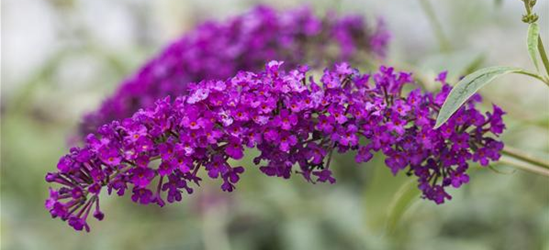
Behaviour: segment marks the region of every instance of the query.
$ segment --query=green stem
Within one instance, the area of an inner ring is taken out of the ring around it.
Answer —
[[[504,156],[496,163],[500,164],[504,164],[509,165],[518,169],[532,173],[540,175],[547,177],[549,177],[549,170],[541,167],[524,162],[520,161],[516,161],[515,159],[506,157]]]
[[[444,52],[450,50],[450,43],[448,39],[445,35],[441,24],[438,20],[436,16],[435,12],[431,4],[428,0],[421,0],[419,1],[421,5],[421,6],[427,17],[428,18],[431,25],[439,43],[440,49]]]
[[[517,71],[516,73],[525,75],[530,76],[537,79],[541,81],[547,85],[549,86],[549,79],[545,79],[541,76],[537,74],[524,71]]]
[[[538,158],[520,150],[506,145],[502,151],[502,154],[513,157],[520,160],[524,161],[537,166],[542,167],[549,170],[549,162],[544,159],[542,159]]]
[[[526,12],[527,12],[527,15],[530,15],[531,14],[531,10],[530,1],[528,1],[522,0],[524,4]]]
[[[543,63],[548,77],[549,77],[549,62],[542,40],[541,35],[538,35],[538,48],[541,59]]]

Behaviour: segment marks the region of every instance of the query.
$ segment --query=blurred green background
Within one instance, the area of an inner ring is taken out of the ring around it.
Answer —
[[[44,179],[45,172],[54,170],[59,156],[65,153],[82,115],[98,106],[102,99],[112,92],[120,81],[170,41],[205,19],[219,19],[246,11],[259,2],[255,1],[222,0],[218,1],[132,0],[2,0],[1,182],[1,248],[6,250],[31,249],[205,249],[209,250],[282,249],[468,249],[472,250],[505,249],[549,249],[549,179],[516,170],[502,164],[489,168],[473,167],[470,184],[451,192],[454,200],[440,206],[413,197],[410,208],[398,213],[400,206],[393,206],[400,193],[406,195],[407,178],[403,175],[393,177],[381,158],[357,167],[351,155],[337,156],[335,164],[337,183],[333,185],[311,185],[298,178],[283,180],[264,176],[246,158],[243,162],[248,168],[235,193],[220,193],[217,182],[207,182],[192,195],[185,197],[182,203],[168,205],[164,208],[133,204],[128,197],[103,197],[102,204],[107,216],[103,222],[91,221],[92,233],[76,232],[58,219],[52,220],[43,206],[48,186]],[[383,16],[393,34],[388,63],[411,69],[422,79],[433,79],[438,71],[446,69],[455,77],[477,67],[499,65],[533,68],[526,51],[526,25],[520,21],[523,10],[520,0],[431,0],[432,6],[450,46],[442,51],[432,26],[419,0],[368,1],[353,0],[323,1],[308,2],[320,14],[327,10],[365,15],[370,20]],[[544,156],[549,152],[549,90],[541,83],[522,76],[508,76],[482,90],[487,107],[493,101],[509,112],[506,118],[508,127],[502,139],[508,144]],[[537,11],[544,41],[549,41],[549,1],[538,0]],[[276,1],[276,7],[286,9],[306,3],[287,0]]]

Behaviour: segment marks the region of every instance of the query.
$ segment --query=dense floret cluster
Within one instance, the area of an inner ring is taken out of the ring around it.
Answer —
[[[439,75],[438,80],[442,85],[442,91],[435,95],[414,88],[414,82],[410,73],[396,72],[391,67],[381,67],[377,73],[361,74],[344,62],[325,70],[319,80],[308,76],[308,67],[301,66],[287,72],[281,69],[282,62],[270,61],[263,71],[257,73],[242,71],[225,81],[211,80],[188,84],[188,93],[172,100],[168,97],[156,101],[154,106],[139,110],[130,118],[105,124],[98,129],[97,133],[88,135],[84,146],[71,149],[70,153],[60,159],[57,171],[46,175],[47,182],[62,184],[60,188],[50,190],[50,196],[45,205],[52,215],[67,220],[76,230],[89,229],[86,220],[90,213],[100,221],[104,216],[99,207],[99,193],[104,190],[122,195],[130,191],[133,201],[143,204],[155,203],[163,207],[168,202],[181,201],[183,193],[193,193],[193,185],[198,185],[204,178],[221,179],[221,190],[232,192],[245,169],[241,166],[231,166],[227,161],[243,159],[245,148],[254,148],[260,153],[253,161],[265,175],[287,178],[297,174],[310,182],[335,182],[330,165],[333,152],[356,151],[356,162],[368,162],[376,152],[386,156],[386,164],[394,174],[402,172],[416,177],[424,198],[440,204],[452,197],[445,190],[451,186],[456,188],[468,182],[468,162],[474,161],[486,166],[490,161],[499,159],[503,144],[495,139],[505,127],[502,121],[503,111],[495,106],[492,112],[483,114],[474,107],[481,97],[475,96],[439,129],[433,129],[436,116],[451,87],[445,83],[445,74]]]
[[[143,66],[137,73],[125,80],[111,97],[107,98],[98,110],[85,116],[80,129],[83,136],[96,130],[100,125],[130,116],[139,109],[153,106],[155,101],[168,95],[176,96],[186,93],[186,83],[211,79],[223,79],[233,76],[240,70],[253,71],[261,70],[264,64],[272,60],[284,60],[287,66],[295,66],[306,63],[312,67],[345,61],[364,61],[368,54],[384,57],[390,35],[381,21],[374,27],[369,27],[361,16],[349,16],[337,17],[331,14],[321,18],[316,16],[307,8],[285,11],[277,11],[268,7],[260,6],[245,14],[223,21],[209,21],[202,24],[165,48],[161,53]]]

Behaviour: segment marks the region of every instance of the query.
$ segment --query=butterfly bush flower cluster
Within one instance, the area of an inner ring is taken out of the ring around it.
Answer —
[[[253,161],[265,175],[285,178],[298,175],[310,182],[335,182],[330,164],[333,153],[355,152],[357,162],[368,162],[376,153],[385,155],[385,163],[393,174],[401,172],[416,178],[424,197],[439,204],[451,198],[446,189],[450,187],[457,188],[470,180],[466,172],[471,161],[486,165],[499,158],[503,144],[495,138],[506,128],[502,121],[503,111],[495,105],[492,112],[482,113],[474,107],[481,97],[475,96],[439,129],[433,129],[436,115],[451,88],[445,81],[445,73],[437,77],[443,86],[439,94],[425,93],[416,88],[411,73],[395,72],[391,67],[382,67],[374,74],[361,74],[344,62],[325,70],[319,80],[309,75],[309,69],[303,65],[287,72],[281,69],[282,62],[270,61],[260,73],[242,71],[225,81],[211,80],[188,84],[188,94],[171,99],[167,97],[156,101],[153,107],[139,110],[130,118],[105,124],[98,129],[97,133],[88,135],[84,146],[72,148],[69,153],[60,159],[57,172],[47,174],[46,181],[60,184],[61,188],[51,189],[46,205],[53,217],[59,217],[78,230],[89,229],[86,220],[91,212],[100,221],[104,216],[99,207],[100,192],[115,193],[121,196],[128,193],[133,201],[143,204],[155,203],[160,206],[182,200],[184,194],[191,194],[204,178],[218,179],[222,190],[232,192],[246,168],[232,165],[228,161],[243,159],[246,148],[255,148],[257,153]]]
[[[254,71],[261,70],[265,63],[271,60],[284,60],[288,66],[298,66],[296,64],[323,65],[327,62],[353,61],[364,60],[367,54],[384,57],[390,35],[381,20],[375,27],[369,27],[361,16],[346,16],[340,17],[330,14],[322,18],[316,16],[307,8],[285,11],[278,11],[265,6],[260,6],[247,13],[222,22],[209,21],[202,24],[164,49],[161,53],[146,64],[134,75],[124,81],[112,97],[107,98],[98,110],[85,116],[80,129],[83,135],[96,130],[101,124],[130,116],[140,108],[151,107],[156,99],[169,95],[177,96],[183,94],[186,89],[186,83],[210,79],[224,79],[232,76],[241,70]]]

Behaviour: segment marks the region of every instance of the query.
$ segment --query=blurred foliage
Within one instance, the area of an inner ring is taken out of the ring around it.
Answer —
[[[52,220],[43,206],[48,186],[44,179],[45,173],[54,169],[58,159],[67,149],[82,114],[94,108],[127,75],[169,40],[200,21],[243,11],[257,3],[252,1],[228,1],[214,5],[198,1],[84,1],[80,0],[22,1],[2,1],[2,14],[6,14],[3,47],[7,54],[2,66],[3,88],[1,103],[1,241],[2,249],[261,249],[479,249],[549,249],[549,181],[545,178],[518,171],[503,165],[495,166],[498,172],[476,166],[469,184],[451,193],[453,201],[440,206],[415,198],[416,194],[408,193],[409,180],[405,175],[393,176],[380,158],[358,167],[351,155],[336,156],[334,166],[337,183],[333,185],[311,185],[298,178],[284,180],[263,176],[248,158],[241,162],[248,168],[236,191],[230,194],[218,192],[219,183],[209,183],[179,204],[170,204],[163,208],[136,205],[127,197],[102,198],[106,219],[100,223],[92,221],[92,232],[88,234],[74,231],[60,220]],[[505,1],[496,8],[493,1],[430,1],[453,47],[450,51],[441,52],[428,22],[417,1],[361,2],[363,1],[309,2],[319,12],[328,9],[384,17],[395,34],[390,61],[400,68],[411,70],[431,89],[436,89],[431,80],[442,70],[449,70],[453,80],[481,66],[494,65],[530,66],[524,42],[527,27],[520,24],[520,1]],[[510,113],[507,118],[508,129],[503,138],[506,143],[536,153],[549,152],[549,93],[542,84],[530,84],[528,79],[519,76],[506,79],[483,90],[486,106],[495,101]],[[42,18],[51,18],[52,26],[42,27],[44,40],[31,39],[25,23],[40,24]],[[42,15],[30,16],[17,5],[37,8]],[[34,54],[44,50],[38,63],[26,63]],[[549,34],[546,23],[540,22],[541,33]],[[283,7],[297,5],[292,1],[281,1]],[[14,60],[22,60],[18,65],[30,65],[25,69],[17,68]],[[549,19],[549,13],[540,13],[542,21]],[[540,2],[539,11],[549,6]],[[45,38],[49,31],[54,37],[49,40]],[[484,15],[473,15],[481,9]]]

